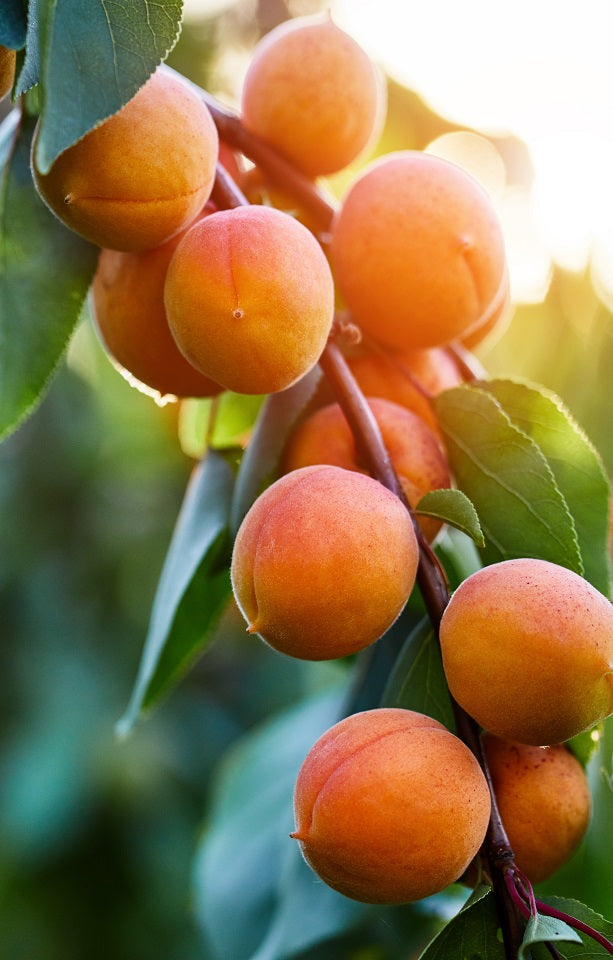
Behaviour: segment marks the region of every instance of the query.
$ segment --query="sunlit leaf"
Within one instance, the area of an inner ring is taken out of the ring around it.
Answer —
[[[237,479],[231,513],[231,530],[235,532],[255,499],[274,478],[279,465],[281,455],[291,429],[311,398],[321,376],[319,368],[315,367],[293,386],[281,392],[270,395],[266,400],[260,412],[250,441],[242,461]]]
[[[194,399],[184,400],[181,404],[178,429],[179,440],[182,448],[186,454],[195,458],[202,456],[207,446],[217,449],[246,445],[249,435],[264,400],[262,396],[246,395],[225,391],[216,398]]]
[[[464,386],[444,392],[435,401],[440,424],[445,436],[450,463],[458,486],[469,498],[476,508],[486,540],[483,556],[487,563],[527,556],[549,560],[582,574],[582,564],[572,517],[545,457],[536,443],[513,423],[494,397],[483,389]]]
[[[405,643],[395,663],[382,699],[382,706],[391,707],[401,707],[423,713],[438,720],[451,730],[455,731],[455,724],[448,687],[445,679],[440,652],[430,620],[424,619],[413,629]]]
[[[11,133],[15,126],[15,112],[5,120],[0,130],[0,153],[10,154],[4,170],[0,198],[0,438],[14,429],[39,401],[62,356],[78,320],[97,260],[98,250],[64,227],[47,209],[34,189],[30,173],[30,146],[33,129],[33,120],[24,116],[11,145]]]
[[[227,525],[233,478],[231,469],[222,458],[211,452],[197,468],[191,478],[162,571],[152,610],[151,619],[135,687],[127,711],[118,723],[118,732],[123,735],[130,730],[140,713],[146,711],[180,679],[204,649],[230,593],[227,541]]]
[[[537,443],[548,463],[573,518],[584,568],[584,576],[605,595],[609,596],[608,543],[609,483],[599,454],[556,396],[540,388],[508,380],[493,380],[479,385],[494,395],[514,424]]]
[[[179,35],[182,6],[181,0],[137,0],[131,3],[107,3],[102,0],[64,0],[49,6],[48,20],[44,29],[44,57],[40,72],[44,91],[40,130],[36,151],[36,163],[41,172],[46,173],[60,153],[100,122],[116,112],[131,99],[173,47]]]
[[[581,937],[567,924],[561,920],[538,914],[529,919],[526,927],[523,940],[518,953],[518,960],[532,960],[531,956],[530,947],[536,943],[565,941],[582,943]]]
[[[478,545],[483,547],[485,543],[478,516],[473,504],[462,491],[453,489],[438,489],[429,492],[420,500],[414,509],[417,514],[440,520],[455,527],[468,535]]]

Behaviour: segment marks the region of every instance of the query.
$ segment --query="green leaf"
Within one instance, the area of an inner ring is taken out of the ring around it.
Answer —
[[[613,923],[604,918],[589,907],[575,900],[565,898],[548,896],[542,898],[542,902],[588,925],[600,933],[609,940],[613,942]],[[605,948],[592,939],[586,933],[581,932],[577,942],[569,942],[558,948],[562,956],[568,960],[600,960],[611,955]]]
[[[149,628],[133,693],[127,711],[117,724],[117,732],[123,736],[130,730],[140,714],[146,712],[182,677],[204,649],[231,591],[227,552],[227,523],[233,479],[231,469],[222,458],[211,452],[195,470],[188,486],[161,575],[153,606]]]
[[[95,126],[116,112],[131,99],[173,47],[179,35],[182,9],[182,0],[135,0],[131,3],[108,3],[103,0],[64,0],[49,6],[42,51],[41,76],[43,88],[43,107],[36,150],[36,164],[42,173],[47,173],[57,156]]]
[[[585,768],[595,753],[597,753],[600,747],[600,740],[605,726],[601,723],[593,728],[585,731],[567,741],[566,745],[583,766]]]
[[[269,396],[262,407],[252,436],[241,463],[232,504],[230,528],[234,534],[237,530],[245,515],[256,498],[275,478],[282,452],[290,432],[315,390],[321,375],[319,368],[315,367],[292,387]]]
[[[536,443],[512,422],[496,399],[486,391],[473,386],[463,386],[442,393],[435,401],[438,419],[445,436],[450,463],[458,486],[476,506],[486,541],[483,557],[487,563],[513,558],[529,556],[557,563],[581,574],[583,569],[573,520],[545,457]]]
[[[26,38],[26,9],[24,0],[3,0],[0,10],[0,44],[12,49],[20,49],[24,46]]]
[[[438,519],[457,528],[472,538],[477,545],[484,547],[485,543],[478,516],[473,504],[462,491],[454,489],[438,489],[429,492],[421,498],[414,510],[418,514]]]
[[[18,67],[15,91],[15,99],[25,93],[39,82],[40,78],[44,30],[48,21],[48,11],[49,5],[47,0],[29,0],[28,7],[27,30],[26,38],[25,55],[21,68]]]
[[[381,706],[388,707],[400,707],[416,711],[432,717],[445,725],[450,731],[455,731],[455,724],[449,692],[443,669],[440,652],[433,629],[428,619],[424,618],[412,631],[406,641],[396,661],[383,696]]]
[[[47,209],[36,193],[31,179],[29,158],[34,121],[24,116],[12,145],[2,181],[0,199],[0,438],[16,427],[39,401],[62,356],[80,315],[86,293],[95,269],[98,251],[66,228]],[[0,130],[0,153],[5,152],[15,118],[14,112],[5,121]]]
[[[345,684],[285,712],[243,740],[228,754],[216,785],[206,831],[196,859],[195,892],[196,915],[217,956],[241,960],[281,960],[348,929],[378,909],[346,899],[319,880],[302,859],[299,846],[289,835],[293,828],[292,799],[296,775],[308,751],[319,736],[339,719]]]
[[[558,397],[542,388],[508,380],[494,380],[480,384],[481,388],[493,394],[515,426],[535,441],[546,458],[574,521],[586,578],[605,595],[609,597],[608,540],[608,523],[610,487],[600,456],[583,432],[567,411]]]
[[[179,415],[178,434],[181,447],[186,454],[195,458],[202,456],[207,446],[217,449],[246,445],[247,438],[264,401],[263,396],[238,394],[226,390],[218,398],[190,399],[182,401]],[[210,431],[211,415],[213,419],[213,427]]]
[[[527,923],[523,940],[518,953],[518,960],[531,960],[530,947],[536,943],[566,941],[582,943],[581,937],[564,921],[550,917],[538,914],[535,916],[531,916]]]
[[[494,897],[490,887],[485,885],[476,889],[463,908],[443,929],[426,948],[418,960],[504,960],[505,956],[504,946],[499,936],[499,927]]]

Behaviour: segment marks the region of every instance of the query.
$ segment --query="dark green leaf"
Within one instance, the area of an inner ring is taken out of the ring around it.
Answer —
[[[139,671],[130,703],[117,728],[122,735],[129,731],[140,714],[151,708],[156,701],[174,685],[203,651],[230,593],[227,548],[227,523],[232,487],[232,470],[222,458],[211,452],[195,470],[188,486],[159,582]]]
[[[46,173],[60,153],[100,122],[116,112],[131,99],[173,47],[179,35],[182,6],[181,0],[137,0],[131,3],[110,4],[100,0],[64,0],[50,6],[46,27],[41,77],[44,90],[40,132],[37,140],[36,163],[41,172]]]
[[[499,936],[499,927],[493,893],[490,887],[483,885],[476,890],[463,908],[443,929],[434,939],[422,954],[419,960],[504,960],[505,952],[503,944]]]
[[[315,740],[339,718],[345,687],[338,687],[285,712],[242,741],[227,757],[215,790],[207,831],[198,853],[195,876],[196,913],[217,955],[235,960],[282,960],[314,944],[345,931],[377,909],[346,899],[321,882],[304,862],[297,843],[289,838],[293,826],[292,811],[293,788],[299,768]]]
[[[536,442],[546,459],[573,518],[584,568],[584,576],[605,595],[609,596],[608,544],[609,484],[603,465],[598,453],[557,397],[541,388],[508,380],[493,380],[479,385],[494,395],[515,426]]]
[[[0,438],[16,427],[38,402],[63,353],[79,317],[97,260],[98,250],[67,229],[47,209],[35,191],[30,173],[29,156],[34,122],[25,116],[18,131],[3,177],[0,205]],[[6,147],[6,129],[15,124],[12,113],[2,126],[0,151]]]
[[[487,563],[513,558],[529,556],[557,563],[581,574],[582,564],[573,520],[546,459],[537,444],[513,423],[495,398],[485,390],[464,386],[444,392],[435,401],[439,421],[445,436],[450,463],[458,486],[475,505],[486,540],[483,556]]]
[[[49,4],[44,0],[29,0],[25,54],[23,63],[18,73],[14,96],[20,96],[39,83],[41,72],[41,63],[44,33],[48,19],[48,12]]]
[[[544,903],[590,926],[609,940],[613,942],[613,923],[607,920],[587,906],[578,901],[559,897],[547,897],[542,898]],[[580,932],[580,942],[565,943],[557,948],[563,957],[569,960],[601,960],[612,955],[608,951],[585,933]]]
[[[242,461],[237,480],[231,513],[231,530],[235,533],[254,500],[275,477],[282,452],[291,429],[313,394],[321,375],[317,366],[291,387],[281,392],[269,396],[262,407],[252,436]]]
[[[413,630],[406,641],[396,661],[383,696],[381,705],[387,707],[400,707],[413,710],[435,718],[449,729],[455,732],[455,724],[449,692],[442,665],[440,652],[430,621],[425,618]]]
[[[531,945],[538,943],[563,941],[581,943],[581,937],[570,927],[564,921],[538,914],[528,919],[522,943],[519,950],[518,960],[531,960],[530,949]]]
[[[454,489],[438,489],[429,492],[420,500],[415,508],[416,513],[440,520],[455,527],[470,536],[479,546],[483,547],[485,543],[478,516],[473,504],[462,491]]]
[[[0,44],[12,49],[20,49],[24,46],[26,38],[26,9],[24,0],[3,0],[0,10]]]

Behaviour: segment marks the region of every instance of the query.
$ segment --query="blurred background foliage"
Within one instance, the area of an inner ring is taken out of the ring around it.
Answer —
[[[193,462],[177,443],[177,406],[160,407],[125,383],[104,356],[90,322],[85,318],[40,409],[0,450],[0,593],[2,749],[0,753],[0,956],[12,960],[108,960],[213,960],[211,949],[199,934],[192,908],[192,861],[196,842],[206,824],[211,778],[227,748],[266,716],[328,683],[329,673],[319,665],[291,663],[231,625],[178,690],[123,743],[114,738],[114,725],[126,705],[135,676],[159,572]],[[512,324],[496,343],[485,343],[479,355],[490,373],[526,377],[558,393],[601,452],[608,473],[613,475],[613,321],[587,267],[578,273],[552,265],[542,299],[516,303]],[[249,50],[261,34],[286,17],[319,9],[321,2],[250,2],[209,4],[204,13],[192,12],[169,62],[231,103]],[[574,860],[547,885],[547,891],[575,897],[613,916],[613,795],[600,768],[611,773],[613,738],[610,722],[599,758],[592,769],[595,809],[588,837]],[[414,955],[436,930],[437,919],[409,908],[402,938],[383,922],[303,956],[379,960]],[[378,149],[422,148],[460,128],[434,113],[416,93],[390,82],[388,122]],[[530,151],[512,136],[491,139],[504,164],[507,185],[530,188]],[[337,176],[332,188],[341,192],[352,173]]]

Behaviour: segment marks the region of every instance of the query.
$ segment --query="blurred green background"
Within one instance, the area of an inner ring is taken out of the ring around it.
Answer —
[[[162,960],[209,960],[213,955],[196,928],[191,889],[193,852],[206,820],[211,775],[229,745],[249,728],[320,681],[238,634],[209,652],[175,693],[123,743],[114,738],[114,725],[126,706],[138,664],[156,583],[193,461],[178,447],[176,406],[161,408],[132,388],[112,369],[87,318],[79,329],[65,361],[38,412],[0,447],[0,629],[2,744],[0,755],[0,957],[12,960]],[[608,474],[613,474],[613,318],[596,292],[588,269],[578,273],[554,267],[544,301],[516,306],[512,323],[498,343],[485,344],[479,355],[491,374],[524,376],[558,393],[602,454]],[[319,3],[286,4],[280,1],[234,4],[217,15],[188,21],[170,62],[220,94],[231,97],[227,65],[246,54],[259,35],[289,14],[316,10]],[[572,863],[546,889],[576,897],[613,916],[613,795],[599,767],[611,771],[613,732],[610,722],[601,753],[592,771],[596,809],[586,842]],[[457,127],[432,112],[416,94],[391,84],[389,120],[380,149],[420,148]],[[513,137],[496,141],[510,177],[525,183],[531,172],[527,150]],[[377,954],[355,938],[340,952],[315,951],[308,956],[369,958],[407,956],[396,944]]]

